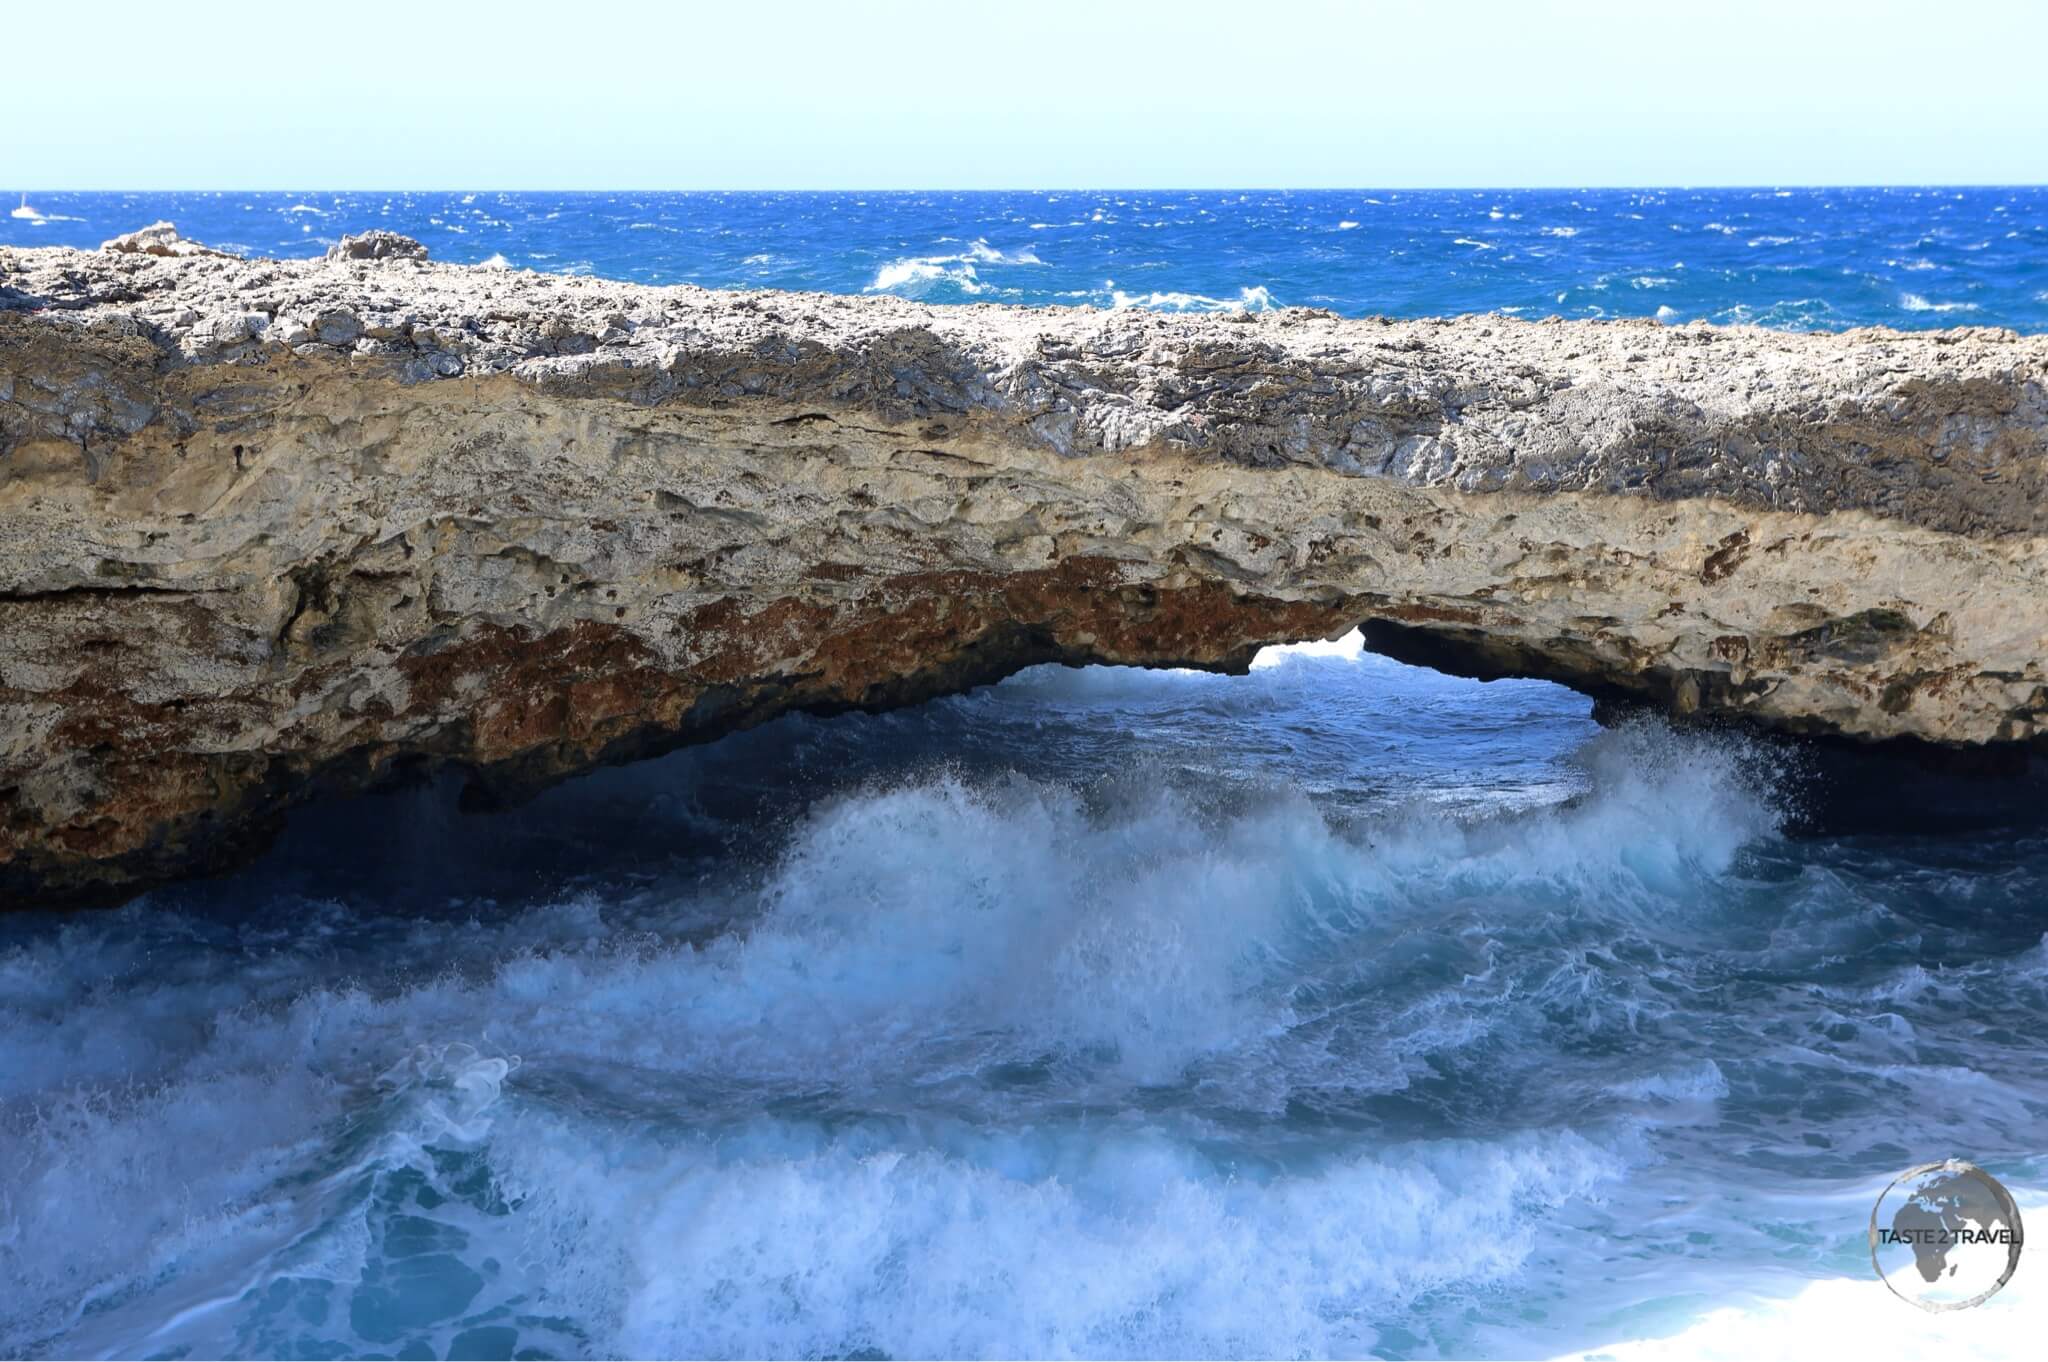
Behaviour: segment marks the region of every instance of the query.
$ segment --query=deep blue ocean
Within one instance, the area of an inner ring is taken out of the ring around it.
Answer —
[[[34,215],[0,219],[0,244],[89,246],[157,219],[173,220],[185,235],[239,253],[292,257],[318,254],[342,234],[384,226],[419,238],[438,260],[595,275],[654,284],[889,293],[932,301],[1154,307],[1185,310],[1314,306],[1349,315],[1421,316],[1493,311],[1528,317],[1655,317],[1806,329],[1996,325],[2030,332],[2048,328],[2048,188],[893,193],[336,193],[30,194],[18,196]]]
[[[1956,1155],[1982,1163],[2048,1226],[2048,831],[2036,817],[1916,827],[1933,798],[1901,772],[1892,828],[1810,827],[1811,753],[1648,721],[1602,730],[1585,698],[1550,683],[1461,681],[1363,653],[1355,636],[1267,651],[1249,676],[1039,667],[977,692],[879,716],[801,717],[566,784],[510,812],[462,814],[452,783],[302,810],[260,863],[102,912],[0,914],[0,1356],[1643,1357],[2037,1356],[2048,1311],[2048,1259],[1976,1310],[1926,1314],[1873,1274],[1867,1228],[1880,1192],[1906,1166]],[[879,195],[37,195],[0,240],[84,245],[163,217],[214,245],[295,256],[372,225],[416,234],[442,259],[707,285],[895,292],[937,301],[1692,317],[1796,327],[2048,324],[2048,192],[2035,190]]]

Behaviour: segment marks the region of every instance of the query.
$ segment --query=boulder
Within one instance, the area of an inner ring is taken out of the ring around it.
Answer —
[[[326,260],[350,261],[401,259],[425,261],[429,256],[428,248],[416,239],[383,229],[376,229],[364,233],[344,236],[326,251]]]
[[[231,259],[236,257],[182,237],[172,222],[159,221],[138,230],[121,235],[102,243],[101,251],[122,254],[141,254],[168,258],[213,257]]]

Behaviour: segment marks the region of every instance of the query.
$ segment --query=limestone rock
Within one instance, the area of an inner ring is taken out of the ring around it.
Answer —
[[[1296,311],[1233,319],[1085,309],[935,308],[889,298],[709,291],[417,263],[387,272],[346,260],[228,261],[0,248],[0,773],[0,903],[102,900],[247,855],[296,801],[452,766],[496,798],[790,712],[909,704],[1047,661],[1242,668],[1260,644],[1362,630],[1380,650],[1469,674],[1541,676],[1690,719],[1854,740],[2023,753],[2048,743],[2048,339],[1989,330],[1823,335],[1641,323],[1347,320]]]
[[[389,230],[375,229],[364,233],[344,236],[326,252],[328,260],[371,260],[394,259],[427,260],[429,255],[428,247],[415,239]]]
[[[209,256],[221,258],[235,258],[225,252],[218,251],[182,237],[172,222],[160,221],[138,230],[118,236],[103,243],[100,249],[107,252],[174,258]]]

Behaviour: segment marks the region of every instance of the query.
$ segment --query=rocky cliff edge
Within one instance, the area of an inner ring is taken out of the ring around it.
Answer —
[[[924,306],[891,298],[705,291],[436,264],[398,237],[311,261],[241,260],[178,247],[175,232],[132,250],[0,250],[0,904],[102,901],[249,855],[295,802],[453,766],[486,798],[512,798],[565,775],[802,710],[904,705],[1048,661],[1241,668],[1259,645],[1362,629],[1380,650],[1469,674],[1549,677],[1607,699],[1775,731],[1964,748],[2038,749],[2048,720],[2047,339],[1991,330],[1813,335],[1644,323],[1344,320],[1310,311],[1188,317],[1137,311]]]

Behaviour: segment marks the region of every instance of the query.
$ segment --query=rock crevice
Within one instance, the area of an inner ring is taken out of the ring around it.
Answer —
[[[1385,651],[1477,674],[1550,676],[1600,695],[1777,731],[1970,748],[2038,748],[2048,716],[2044,455],[2048,450],[2048,340],[1995,331],[1810,335],[1632,323],[1342,320],[1308,312],[1201,318],[1078,309],[930,308],[893,299],[711,292],[440,265],[382,239],[325,260],[286,262],[184,254],[0,250],[0,902],[98,901],[246,855],[295,801],[452,764],[493,798],[799,709],[885,708],[976,685],[1042,660],[1241,668],[1260,644],[1364,628]]]

